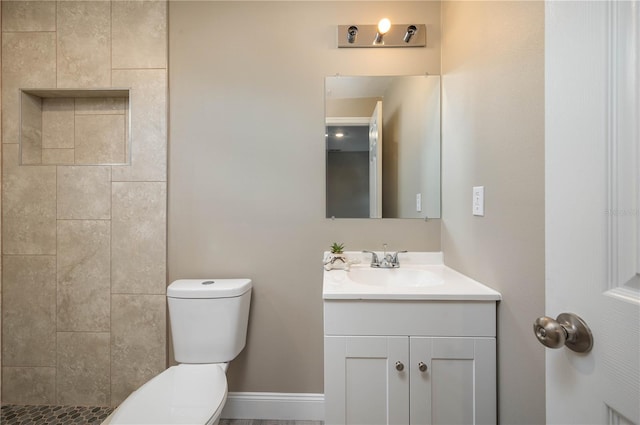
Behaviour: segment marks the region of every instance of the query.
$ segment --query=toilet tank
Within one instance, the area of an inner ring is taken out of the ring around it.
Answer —
[[[180,363],[220,363],[232,361],[245,347],[250,301],[252,284],[250,279],[183,279],[173,282],[167,289],[167,295],[174,354],[176,361]]]

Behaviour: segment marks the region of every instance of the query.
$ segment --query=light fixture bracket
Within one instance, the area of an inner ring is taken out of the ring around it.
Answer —
[[[422,24],[397,24],[393,23],[388,32],[384,34],[380,43],[375,42],[378,31],[378,25],[357,25],[353,24],[347,25],[338,25],[338,48],[370,48],[393,47],[426,47],[426,25]],[[353,28],[357,28],[357,35],[353,37]],[[412,32],[411,36],[406,36],[408,31]]]

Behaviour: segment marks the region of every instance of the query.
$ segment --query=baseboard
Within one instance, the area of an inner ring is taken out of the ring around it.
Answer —
[[[315,420],[320,421],[324,420],[324,394],[296,393],[238,392],[229,392],[226,403],[221,414],[221,418],[228,419],[262,419],[285,420]]]

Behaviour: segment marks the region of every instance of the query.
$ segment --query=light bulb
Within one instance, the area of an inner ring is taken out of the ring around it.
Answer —
[[[386,34],[389,30],[391,26],[391,22],[388,18],[384,18],[379,21],[378,26],[378,33],[382,35]]]

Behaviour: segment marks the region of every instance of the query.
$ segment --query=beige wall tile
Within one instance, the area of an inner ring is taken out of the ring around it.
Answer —
[[[113,182],[112,190],[112,293],[166,294],[166,184],[162,182]]]
[[[76,115],[75,122],[75,164],[120,164],[125,163],[125,122],[124,115]]]
[[[110,401],[109,393],[110,369],[110,333],[74,332],[58,332],[57,336],[58,342],[58,355],[56,383],[57,393],[57,404],[66,405],[87,405],[100,406],[109,405]]]
[[[107,166],[70,166],[68,167],[58,167],[57,172],[57,219],[111,219],[111,168]]]
[[[44,98],[42,101],[42,147],[49,149],[69,149],[74,147],[74,98]]]
[[[79,115],[82,114],[125,114],[125,98],[75,98],[75,113]]]
[[[3,366],[55,366],[56,360],[55,320],[56,314],[56,260],[54,256],[5,256],[2,277],[4,307],[2,312],[4,320],[2,332],[3,343],[2,350]]]
[[[18,144],[6,144],[3,151],[2,190],[3,218],[2,237],[4,254],[13,254],[54,255],[56,248],[56,166],[18,166]]]
[[[154,1],[122,1],[113,3],[112,12],[112,36],[113,40],[112,55],[113,68],[119,69],[134,68],[167,68],[167,1]]]
[[[113,167],[113,181],[166,181],[167,157],[167,77],[166,70],[113,70],[113,85],[119,87],[131,87],[131,96],[129,100],[129,106],[131,110],[131,138],[130,142],[131,156],[131,166]]]
[[[59,1],[57,5],[57,18],[58,23],[57,34],[57,87],[61,88],[70,87],[74,88],[97,87],[110,87],[110,73],[111,69],[110,56],[110,30],[111,18],[110,13],[111,3],[107,1]]]
[[[21,164],[40,164],[42,161],[42,98],[25,93],[21,93],[21,114],[20,118],[21,124],[20,138],[21,152]]]
[[[74,157],[75,149],[42,149],[42,164],[47,164],[49,165],[54,164],[69,165],[74,164],[75,160]]]
[[[55,31],[56,27],[56,4],[52,1],[5,1],[1,3],[2,9],[2,31],[7,32],[32,31]]]
[[[166,366],[166,321],[165,317],[166,305],[166,298],[161,295],[125,295],[113,294],[112,299],[112,328],[111,337],[112,341],[111,352],[112,358],[111,377],[112,405],[116,405],[126,398],[130,393],[151,378],[164,370]]]
[[[166,2],[133,2],[129,5],[106,1],[69,2],[48,2],[10,3],[3,1],[0,10],[3,31],[56,31],[56,4],[58,11],[58,33],[4,33],[2,39],[2,108],[3,142],[8,144],[3,153],[3,181],[2,200],[7,207],[3,213],[3,252],[20,253],[56,254],[56,205],[61,208],[61,216],[74,218],[77,210],[82,217],[107,216],[106,209],[111,202],[110,188],[107,202],[103,201],[104,175],[93,175],[71,182],[75,176],[56,174],[54,166],[18,167],[19,103],[18,88],[93,87],[115,86],[111,82],[111,60],[131,63],[126,67],[146,65],[156,67],[161,60],[166,68]],[[57,351],[57,381],[55,367],[3,367],[3,401],[24,404],[110,404],[109,366],[110,336],[105,332],[59,332]],[[141,303],[133,301],[133,310],[121,305],[121,317],[140,316],[117,324],[121,337],[113,339],[121,367],[114,371],[114,386],[121,394],[128,393],[133,382],[138,386],[165,368],[166,331],[164,295],[150,295]],[[166,181],[166,69],[123,73],[118,86],[131,86],[127,81],[135,82],[141,106],[136,122],[140,139],[138,167],[117,167],[122,177],[131,180]],[[58,266],[80,281],[84,268],[101,269],[105,263],[95,264],[92,252],[81,242],[105,247],[102,231],[77,228],[60,234],[61,253]],[[164,293],[165,257],[157,265],[156,254],[143,255],[141,264],[149,269],[135,273],[136,285],[143,281],[146,273],[155,283],[162,272],[162,285],[153,284],[154,289]],[[74,156],[73,144],[46,145],[42,153],[44,162],[70,163]],[[105,283],[100,282],[100,295],[84,293],[85,287],[75,287],[74,293],[59,295],[63,302],[78,305],[82,298],[101,299]],[[150,213],[140,224],[133,237],[134,242],[150,241],[147,226],[155,228],[156,218]],[[83,104],[77,114],[121,114],[119,106],[111,105],[98,109]],[[141,305],[150,307],[152,327],[149,334],[127,334],[129,324],[146,323],[140,329],[149,329],[149,313],[134,310]],[[162,242],[158,250],[165,252],[165,218],[166,185],[161,185]],[[77,317],[69,320],[60,310],[61,319],[72,323],[90,323],[74,306],[63,311],[72,311]],[[111,27],[112,9],[118,41],[111,56]],[[104,304],[92,305],[90,314],[104,317]],[[87,239],[76,243],[79,248],[73,252],[73,240],[82,235]],[[91,193],[91,181],[96,181],[100,193]],[[69,178],[69,184],[56,185],[57,178]],[[61,193],[61,204],[56,203],[56,187]],[[89,270],[85,280],[96,281]],[[125,28],[128,18],[132,18],[133,27]],[[74,261],[80,272],[69,270]],[[82,203],[80,197],[95,201]],[[159,24],[150,23],[155,19],[163,19]],[[139,44],[133,50],[127,43]],[[106,169],[102,167],[83,167],[87,169]],[[62,227],[72,222],[60,221]],[[33,291],[25,291],[23,295],[32,295]],[[104,277],[110,274],[108,264]],[[110,315],[109,302],[105,311]]]
[[[2,402],[7,404],[30,405],[49,405],[56,404],[56,368],[52,367],[2,367]]]
[[[19,88],[56,87],[56,33],[32,32],[30,33],[2,33],[2,40],[2,138],[4,143],[18,143],[19,123]]]
[[[108,331],[110,326],[110,222],[105,220],[98,221],[90,220],[58,220],[57,263],[57,331]]]

